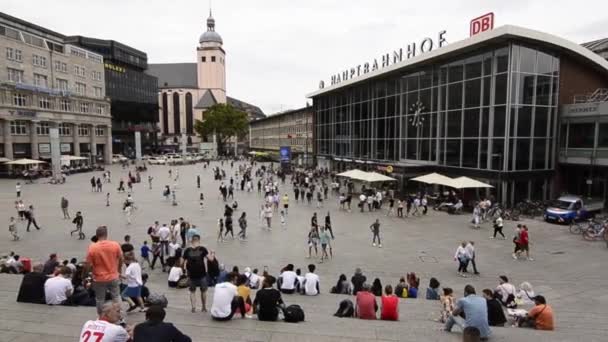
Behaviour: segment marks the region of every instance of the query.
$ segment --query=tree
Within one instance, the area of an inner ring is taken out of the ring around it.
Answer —
[[[240,138],[247,134],[248,126],[248,117],[246,113],[238,110],[228,104],[216,104],[203,113],[203,121],[196,120],[194,128],[198,135],[202,137],[216,134],[218,152],[224,150],[224,146],[230,138],[235,137]]]

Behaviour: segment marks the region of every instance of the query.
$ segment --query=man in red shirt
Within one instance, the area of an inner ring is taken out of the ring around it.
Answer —
[[[92,287],[95,293],[98,314],[101,315],[102,311],[102,307],[105,301],[106,292],[110,293],[112,301],[119,303],[121,302],[119,286],[120,284],[119,277],[123,262],[123,257],[120,245],[114,241],[108,240],[108,230],[106,226],[99,226],[96,231],[97,242],[93,243],[89,246],[86,259],[89,272],[92,267],[93,281]]]
[[[525,250],[526,255],[526,259],[529,261],[533,261],[529,254],[529,242],[528,227],[524,224],[520,232],[519,245],[519,250],[517,254],[518,258],[520,253]]]
[[[376,312],[378,308],[376,300],[374,295],[370,292],[371,288],[369,284],[365,283],[362,287],[361,291],[357,292],[356,299],[356,316],[361,319],[365,319],[376,320]]]
[[[391,285],[387,285],[385,288],[385,295],[383,295],[381,299],[382,303],[381,312],[381,320],[385,320],[398,321],[398,314],[399,298],[393,294],[393,290]]]

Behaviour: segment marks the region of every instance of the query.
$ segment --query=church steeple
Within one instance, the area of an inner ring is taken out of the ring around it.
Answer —
[[[212,11],[210,7],[209,12],[209,16],[207,20],[207,31],[210,32],[214,32],[215,30],[215,21],[212,15]]]

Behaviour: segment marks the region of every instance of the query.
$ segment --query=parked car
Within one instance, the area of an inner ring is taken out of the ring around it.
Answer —
[[[166,155],[165,155],[167,163],[168,164],[172,164],[174,165],[179,164],[183,164],[184,162],[183,158],[178,154],[168,154]]]
[[[573,195],[566,195],[560,197],[556,200],[545,210],[544,217],[545,221],[549,222],[564,223],[570,223],[579,220],[585,220],[591,218],[596,214],[602,211],[604,207],[604,201]]]
[[[128,161],[128,159],[124,156],[121,154],[113,154],[112,159],[112,163],[119,163]]]
[[[167,161],[164,156],[152,156],[147,159],[148,163],[152,165],[164,165],[168,162]]]

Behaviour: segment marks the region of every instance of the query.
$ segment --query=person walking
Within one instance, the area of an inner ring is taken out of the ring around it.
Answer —
[[[474,226],[475,229],[479,229],[480,228],[481,214],[481,209],[479,205],[479,204],[475,206],[473,212],[473,218],[472,222]]]
[[[328,230],[331,235],[331,239],[335,239],[331,222],[330,212],[328,211],[326,216],[325,217],[325,229]]]
[[[83,223],[83,218],[82,214],[79,210],[76,214],[76,216],[72,222],[76,225],[76,229],[71,231],[70,234],[72,237],[73,233],[78,232],[78,234],[79,240],[83,240],[85,239],[85,235],[82,231]]]
[[[224,241],[223,236],[224,227],[224,223],[222,218],[219,218],[218,221],[218,235],[217,240],[218,242],[222,242]]]
[[[380,238],[380,224],[379,219],[375,219],[377,220],[372,224],[370,226],[370,230],[372,231],[373,235],[372,242],[372,246],[376,247],[376,240],[377,238],[379,248],[382,248],[382,246]]]
[[[153,177],[150,175],[148,175],[148,182],[150,191],[152,189],[152,185]]]
[[[62,210],[64,220],[65,219],[70,219],[70,216],[68,211],[68,207],[69,203],[67,199],[63,196],[61,197],[60,206]]]
[[[28,210],[25,212],[25,216],[28,221],[26,228],[26,231],[30,232],[29,231],[30,226],[33,222],[35,228],[38,230],[40,230],[40,228],[37,223],[35,218],[34,209],[33,205],[30,205]]]
[[[197,188],[200,189],[200,175],[198,175],[197,174],[196,179]]]
[[[289,198],[287,194],[286,192],[282,198],[283,209],[285,213],[285,215],[288,215],[289,202]]]
[[[267,204],[264,210],[264,217],[266,221],[267,227],[267,229],[272,230],[272,225],[271,227],[273,212],[272,208],[270,204]]]
[[[480,274],[477,269],[476,266],[476,254],[474,245],[474,241],[469,241],[466,246],[465,248],[467,252],[470,259],[471,265],[472,263],[474,273],[475,275],[479,275]]]
[[[535,260],[531,258],[529,252],[529,240],[528,227],[525,225],[523,225],[520,231],[519,236],[519,249],[517,253],[515,253],[516,258],[514,259],[517,259],[521,253],[525,251],[526,255],[526,260],[531,261]]]
[[[96,191],[96,180],[94,176],[90,179],[91,189],[91,191],[94,192]]]
[[[102,315],[102,307],[106,300],[106,295],[109,295],[112,301],[119,304],[121,301],[119,286],[120,283],[119,276],[122,272],[123,258],[122,252],[119,244],[114,241],[108,240],[108,228],[105,226],[101,226],[96,229],[96,234],[97,242],[89,245],[86,258],[86,268],[84,274],[88,274],[92,269],[93,279],[92,288],[95,292],[97,311],[98,315]]]
[[[389,203],[389,207],[386,216],[391,216],[389,215],[394,214],[394,208],[395,200],[392,196],[388,201]]]
[[[503,240],[504,238],[505,240],[505,236],[502,231],[503,229],[503,219],[501,215],[499,214],[494,223],[494,231],[493,236],[489,237],[492,239],[496,238],[497,233],[501,235]]]
[[[21,186],[20,182],[17,182],[15,187],[16,193],[16,197],[19,198],[21,197]]]
[[[101,192],[103,191],[103,187],[102,183],[101,178],[98,177],[96,181],[96,190],[97,192]]]
[[[17,223],[14,217],[10,217],[9,221],[9,225],[8,227],[12,237],[13,237],[13,241],[16,241],[20,239],[18,232]]]
[[[461,277],[466,277],[466,273],[468,264],[470,258],[466,248],[468,242],[464,241],[458,246],[458,247],[454,256],[454,260],[459,262],[458,275],[463,276]]]
[[[243,212],[241,216],[238,221],[240,229],[239,233],[238,234],[239,239],[243,241],[246,240],[246,233],[247,223],[246,216],[246,212]]]
[[[403,202],[400,198],[398,201],[397,208],[397,216],[402,218],[403,216],[403,211],[404,205],[403,207]]]

